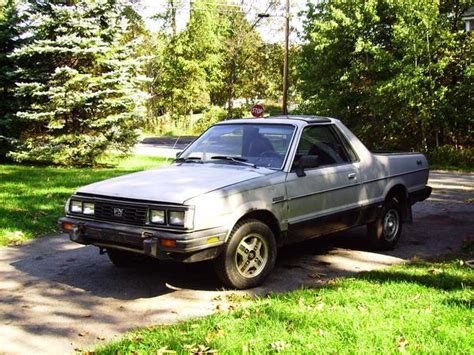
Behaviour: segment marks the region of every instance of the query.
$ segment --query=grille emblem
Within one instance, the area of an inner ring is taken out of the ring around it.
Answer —
[[[115,217],[122,217],[123,215],[123,213],[124,209],[122,208],[113,208],[113,213]]]

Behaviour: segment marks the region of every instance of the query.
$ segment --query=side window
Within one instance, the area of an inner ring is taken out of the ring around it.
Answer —
[[[360,161],[356,153],[355,152],[347,139],[340,131],[337,127],[334,127],[334,130],[337,136],[342,143],[345,149],[345,150],[349,156],[351,161],[354,162]]]
[[[315,155],[319,157],[320,166],[324,166],[342,164],[352,162],[343,144],[330,125],[318,125],[316,126],[310,126],[305,128],[302,134],[297,150],[293,165],[294,167],[302,155]]]

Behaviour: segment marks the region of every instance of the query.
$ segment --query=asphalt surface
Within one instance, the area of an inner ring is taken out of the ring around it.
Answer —
[[[41,238],[24,245],[0,249],[0,353],[72,353],[117,338],[126,331],[141,326],[171,322],[209,314],[225,306],[222,295],[234,292],[222,290],[209,263],[189,265],[162,263],[158,266],[135,269],[119,269],[112,266],[107,257],[98,253],[98,249],[90,246],[84,247],[69,241],[66,235]],[[365,239],[365,228],[360,228],[288,247],[280,251],[276,268],[263,286],[249,291],[253,294],[263,295],[273,291],[281,292],[305,286],[319,286],[330,278],[404,262],[414,257],[424,258],[454,252],[459,249],[464,240],[474,238],[474,203],[466,203],[474,194],[474,174],[461,174],[432,171],[430,185],[435,188],[431,199],[414,205],[414,225],[405,225],[402,237],[397,248],[389,253],[371,253]]]

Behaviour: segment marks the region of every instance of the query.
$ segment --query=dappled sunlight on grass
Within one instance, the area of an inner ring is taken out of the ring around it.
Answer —
[[[56,221],[64,212],[64,205],[67,199],[78,187],[109,178],[137,171],[159,167],[167,163],[166,159],[156,157],[138,156],[124,158],[114,157],[105,163],[116,166],[109,168],[66,168],[13,165],[4,164],[0,165],[0,179],[2,188],[0,192],[0,245],[17,244],[35,237],[58,231]]]
[[[474,271],[457,260],[435,264],[421,263],[393,267],[383,270],[364,273],[350,278],[331,280],[322,288],[302,289],[287,293],[252,299],[235,297],[230,301],[232,312],[219,312],[212,316],[168,326],[158,326],[137,331],[125,336],[121,341],[113,343],[99,349],[98,353],[149,353],[166,348],[182,353],[191,346],[216,350],[220,353],[266,353],[274,351],[276,347],[285,348],[287,353],[394,353],[401,351],[431,353],[468,353],[472,348],[472,325],[474,321],[472,310]]]

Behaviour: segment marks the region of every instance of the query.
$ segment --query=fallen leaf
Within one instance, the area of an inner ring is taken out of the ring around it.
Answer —
[[[136,335],[137,336],[133,336],[132,339],[133,342],[140,342],[144,339],[140,336]]]
[[[104,339],[105,341],[105,337],[101,336],[97,336],[97,340],[103,341]]]
[[[435,268],[433,268],[427,271],[431,272],[430,273],[435,275],[439,274],[443,272],[441,269]]]
[[[80,332],[77,334],[81,337],[85,336],[89,333],[86,331],[82,332]]]
[[[191,355],[200,355],[211,354],[215,354],[218,352],[217,351],[208,347],[204,345],[196,345],[192,344],[190,345],[185,345],[185,350],[189,351]]]
[[[242,319],[248,319],[251,315],[249,311],[248,310],[244,310],[242,314]]]
[[[270,344],[271,348],[277,352],[283,351],[291,347],[291,344],[287,343],[284,341],[276,341]]]
[[[317,273],[316,272],[308,274],[308,277],[315,279],[319,279],[323,277],[324,276],[326,276],[326,274],[322,273]]]
[[[320,336],[324,336],[326,333],[326,332],[319,328],[315,330],[316,335]]]
[[[399,337],[401,338],[398,338],[397,342],[397,346],[398,348],[402,348],[406,347],[409,343],[408,342],[404,337]]]

